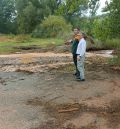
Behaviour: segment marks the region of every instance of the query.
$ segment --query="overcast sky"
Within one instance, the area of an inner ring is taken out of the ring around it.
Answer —
[[[97,12],[98,15],[103,13],[101,11],[103,10],[101,9],[105,7],[105,4],[106,0],[101,0],[100,1],[100,6]],[[108,0],[106,1],[110,2],[110,0]]]

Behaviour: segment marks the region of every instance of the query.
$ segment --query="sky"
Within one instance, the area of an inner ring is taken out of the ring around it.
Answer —
[[[101,0],[100,1],[100,6],[97,12],[98,15],[102,14],[102,8],[106,7],[105,6],[105,4],[106,0]],[[106,1],[110,2],[110,0],[108,0]]]

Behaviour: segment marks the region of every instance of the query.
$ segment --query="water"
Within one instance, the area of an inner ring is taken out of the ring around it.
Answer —
[[[112,55],[113,51],[114,50],[99,50],[101,51],[96,51],[88,52],[87,55],[88,57],[95,56],[107,57],[111,58],[109,57],[113,57],[113,53]]]

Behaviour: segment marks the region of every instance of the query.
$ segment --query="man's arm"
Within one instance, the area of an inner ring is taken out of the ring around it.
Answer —
[[[71,39],[66,41],[65,42],[66,45],[71,45],[69,44],[73,43],[73,40]]]

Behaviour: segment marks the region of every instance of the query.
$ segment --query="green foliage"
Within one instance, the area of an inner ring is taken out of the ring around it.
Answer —
[[[99,0],[90,0],[89,3],[89,9],[90,11],[89,12],[91,17],[92,17],[96,16],[96,13],[100,5]]]
[[[120,68],[120,52],[117,54],[118,55],[109,60],[109,64],[115,66],[119,66]]]
[[[119,66],[120,66],[120,51],[117,56],[116,64]]]
[[[21,35],[18,35],[13,39],[17,42],[21,42],[19,43],[23,42],[21,43],[27,42],[31,42],[31,40],[32,40],[30,35],[20,34]]]
[[[10,32],[15,33],[15,26],[16,28],[15,24],[16,26],[15,21],[15,13],[16,15],[15,10],[15,3],[14,5],[15,1],[16,0],[0,0],[0,33],[12,33]]]
[[[67,20],[71,20],[69,19],[73,16],[77,16],[75,15],[80,16],[87,10],[88,6],[88,4],[89,0],[66,0],[60,4],[56,13],[59,15],[60,15],[64,16]]]
[[[65,16],[63,17],[75,27],[76,26],[77,26],[84,30],[88,30],[86,29],[90,27],[89,26],[88,19],[84,17],[84,15],[86,12],[89,5],[89,9],[91,9],[92,13],[95,12],[96,12],[96,2],[93,1],[99,1],[97,0],[64,0],[66,1],[60,0],[1,0],[0,3],[0,32],[3,32],[7,33],[12,32],[16,33],[17,32],[20,34],[27,34],[32,32],[44,19],[50,15],[60,15]]]
[[[107,50],[107,48],[110,49],[115,49],[120,50],[120,39],[107,39],[104,43],[103,45],[105,49],[106,48]]]
[[[93,35],[94,23],[95,19],[97,18],[95,17],[98,9],[100,5],[99,0],[90,0],[88,5],[89,7],[89,15],[90,15],[88,20],[88,24],[87,29],[88,27],[87,31],[88,35]]]
[[[25,7],[21,13],[20,12],[17,19],[18,27],[18,32],[21,33],[26,34],[24,33],[29,33],[34,29],[36,21],[35,22],[36,12],[36,8],[31,4],[33,3],[29,3],[26,7],[26,9]]]
[[[92,33],[93,25],[94,19],[95,21],[95,16],[99,6],[99,0],[64,0],[66,1],[62,2],[58,8],[58,9],[56,13],[65,17],[66,20],[70,22],[73,26],[74,27],[78,27],[82,30],[87,32],[90,36]],[[86,14],[89,9],[89,13],[90,15],[91,16],[87,17],[84,15]]]
[[[31,36],[29,35],[25,35],[21,34],[23,35],[0,35],[0,47],[0,54],[8,54],[12,53],[19,52],[22,50],[18,48],[24,47],[28,47],[30,48],[31,46],[31,49],[34,45],[34,47],[38,47],[39,50],[39,48],[42,49],[42,48],[47,50],[49,47],[54,46],[54,47],[56,46],[63,45],[64,42],[63,39],[55,38],[39,39],[41,38],[31,38]],[[1,39],[3,39],[5,40],[1,40]]]
[[[120,36],[120,1],[118,0],[111,0],[110,4],[107,4],[107,6],[105,10],[107,13],[108,11],[110,22],[110,29],[111,33],[110,34],[111,38],[119,38]]]
[[[110,31],[109,22],[110,22],[108,17],[102,17],[104,18],[100,17],[94,21],[93,26],[93,30],[92,30],[95,37],[100,40],[102,41],[106,41],[106,39],[110,38]]]
[[[52,15],[50,16],[44,20],[42,22],[39,26],[37,26],[35,30],[34,30],[32,35],[34,36],[32,37],[45,37],[43,38],[50,37],[60,37],[67,33],[70,33],[71,29],[72,31],[72,26],[66,22],[64,18],[61,16],[54,16]]]
[[[21,33],[25,33],[23,34],[30,33],[35,29],[36,25],[38,25],[45,17],[49,16],[49,15],[54,13],[57,7],[57,1],[55,0],[47,1],[49,0],[40,0],[42,1],[36,0],[17,0],[16,4],[16,8],[18,12],[17,22],[18,24],[18,32]]]

